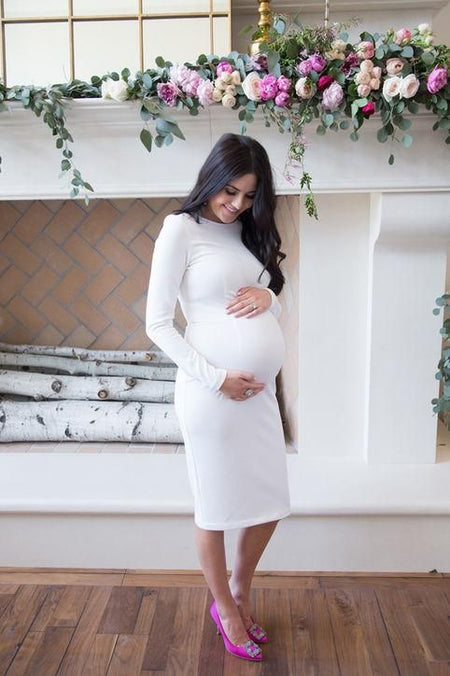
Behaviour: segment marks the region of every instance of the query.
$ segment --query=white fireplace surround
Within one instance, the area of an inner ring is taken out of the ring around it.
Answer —
[[[308,131],[307,167],[313,177],[320,218],[315,222],[301,210],[299,281],[299,355],[298,452],[288,456],[293,515],[281,523],[260,567],[267,570],[448,571],[450,559],[450,456],[444,452],[436,455],[437,420],[429,401],[439,393],[434,375],[440,354],[439,318],[432,315],[435,298],[444,292],[447,250],[450,237],[450,187],[448,179],[448,152],[440,132],[431,132],[432,117],[424,113],[413,118],[414,145],[408,150],[395,143],[395,165],[388,166],[389,145],[376,142],[377,119],[365,123],[359,143],[352,143],[345,132],[316,137],[313,125]],[[199,567],[192,544],[192,504],[183,456],[114,454],[26,454],[0,453],[0,566],[128,567],[185,569]],[[187,141],[175,140],[172,146],[148,154],[138,140],[141,125],[137,105],[90,101],[72,101],[67,123],[73,135],[76,164],[100,197],[177,196],[187,193],[207,152],[222,132],[239,130],[236,114],[217,106],[195,118],[176,113]],[[68,193],[58,178],[59,156],[42,121],[15,105],[0,117],[2,164],[0,199],[66,198]],[[266,145],[273,164],[279,195],[297,195],[298,187],[282,178],[288,137],[258,120],[247,131]]]

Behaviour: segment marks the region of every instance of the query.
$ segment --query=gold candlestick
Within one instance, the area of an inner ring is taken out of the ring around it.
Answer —
[[[250,46],[250,52],[252,55],[256,55],[261,51],[260,49],[261,43],[268,41],[271,22],[270,0],[258,0],[259,6],[258,10],[260,17],[258,23],[258,36]]]

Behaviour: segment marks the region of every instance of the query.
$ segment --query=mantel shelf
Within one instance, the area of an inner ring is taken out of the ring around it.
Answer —
[[[71,100],[68,104],[67,125],[74,139],[74,159],[84,178],[95,187],[94,197],[180,196],[186,193],[192,185],[193,178],[217,138],[224,132],[239,132],[237,113],[217,105],[201,112],[196,118],[183,111],[167,111],[179,122],[187,141],[176,139],[170,147],[156,148],[149,155],[138,139],[143,123],[139,116],[139,104],[135,102],[116,103],[99,99]],[[380,144],[375,137],[380,122],[375,117],[365,122],[359,141],[353,144],[347,132],[329,132],[323,137],[316,136],[314,122],[306,130],[308,147],[305,160],[306,169],[312,175],[314,192],[435,191],[448,190],[448,151],[441,131],[432,132],[433,116],[425,111],[413,116],[412,134],[414,138],[413,146],[407,150],[399,143]],[[11,103],[9,112],[0,114],[0,133],[2,152],[2,173],[0,177],[0,199],[67,198],[70,190],[64,179],[58,179],[60,156],[54,145],[48,128],[28,110],[24,110],[20,103]],[[279,194],[299,194],[298,180],[290,182],[283,176],[290,135],[279,133],[276,127],[265,128],[261,114],[248,128],[248,133],[261,141],[268,151],[272,162]],[[392,151],[395,155],[395,163],[390,167],[386,161]]]

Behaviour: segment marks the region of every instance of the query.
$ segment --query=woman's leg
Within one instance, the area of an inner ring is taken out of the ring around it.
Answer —
[[[255,569],[273,533],[278,522],[274,521],[242,529],[239,535],[236,551],[235,564],[229,583],[231,593],[240,611],[244,624],[247,628],[251,625],[250,594],[250,589]]]
[[[204,530],[195,525],[195,538],[199,560],[208,586],[216,602],[221,621],[229,640],[236,645],[240,645],[248,641],[248,636],[237,606],[231,592],[228,582],[223,531]]]

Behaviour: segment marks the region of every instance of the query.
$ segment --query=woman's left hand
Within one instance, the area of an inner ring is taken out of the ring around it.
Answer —
[[[236,317],[241,317],[245,316],[249,318],[259,315],[266,311],[270,306],[272,302],[272,296],[266,289],[259,287],[250,287],[241,287],[237,293],[235,298],[228,302],[226,306],[227,314],[232,314]]]

